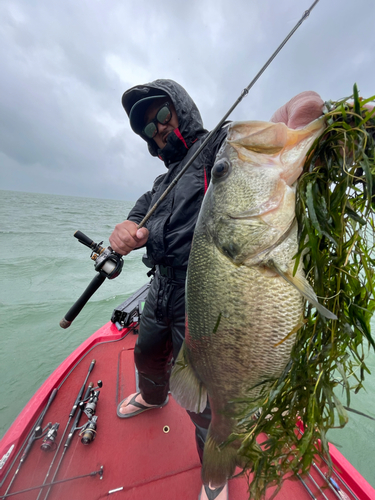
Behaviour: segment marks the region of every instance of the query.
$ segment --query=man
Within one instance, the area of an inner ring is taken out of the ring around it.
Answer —
[[[155,180],[152,190],[141,196],[129,214],[127,220],[117,225],[109,239],[112,248],[117,252],[124,255],[135,249],[146,245],[149,267],[156,266],[155,278],[151,285],[141,319],[139,334],[134,352],[135,360],[139,375],[140,392],[130,395],[119,404],[117,415],[121,418],[130,418],[148,410],[164,406],[168,401],[169,378],[173,361],[177,356],[184,337],[185,321],[185,283],[187,266],[194,229],[201,204],[210,179],[211,170],[217,153],[226,135],[226,125],[220,129],[157,209],[144,228],[138,229],[139,223],[205,139],[208,133],[203,127],[203,123],[197,107],[186,91],[173,80],[157,80],[148,84],[133,87],[123,94],[122,103],[128,115],[132,129],[146,141],[151,155],[159,157],[169,170]],[[321,114],[323,101],[313,91],[296,97],[275,113],[272,121],[282,121],[292,128],[303,126]],[[204,444],[210,419],[210,411],[207,407],[200,415],[188,412],[196,428],[196,442],[199,455],[202,461]],[[222,500],[228,498],[228,486],[214,489],[204,484],[200,496],[201,500]]]

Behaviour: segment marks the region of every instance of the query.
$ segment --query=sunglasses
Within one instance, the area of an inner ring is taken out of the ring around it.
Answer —
[[[163,125],[168,123],[171,119],[172,115],[170,108],[170,104],[167,102],[158,110],[156,114],[154,119],[149,122],[143,129],[142,132],[147,138],[152,139],[158,133],[157,122]]]

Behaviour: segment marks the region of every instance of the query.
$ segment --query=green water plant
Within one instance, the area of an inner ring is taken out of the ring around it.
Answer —
[[[248,410],[242,413],[240,422],[243,432],[232,439],[240,437],[243,445],[239,451],[247,464],[250,498],[261,499],[270,484],[280,485],[286,473],[303,474],[310,468],[316,454],[321,452],[329,459],[327,431],[332,428],[345,426],[348,420],[352,393],[362,389],[366,373],[370,373],[366,363],[366,356],[375,345],[370,326],[370,320],[375,308],[374,283],[375,135],[375,112],[370,105],[375,98],[361,99],[355,84],[353,95],[345,99],[325,103],[326,128],[310,150],[297,186],[296,213],[299,230],[299,250],[295,258],[295,267],[302,259],[307,277],[322,304],[337,316],[337,320],[328,320],[306,302],[303,324],[296,334],[296,340],[290,361],[279,379],[265,383],[260,397],[255,401],[247,401]],[[253,413],[255,404],[262,409],[255,417]],[[296,421],[304,432],[296,432]]]

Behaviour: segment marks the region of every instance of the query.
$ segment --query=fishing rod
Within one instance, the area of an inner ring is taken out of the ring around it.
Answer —
[[[340,477],[333,467],[331,463],[329,463],[321,452],[318,452],[320,457],[324,463],[328,466],[329,470],[336,476],[337,480],[336,482],[332,477],[327,477],[313,460],[312,465],[329,487],[340,500],[351,500],[345,491],[339,486],[338,482],[342,483],[342,484],[348,491],[355,500],[360,500],[357,496],[343,479],[344,478]],[[302,437],[303,433],[299,427],[297,427],[298,432]]]
[[[77,429],[79,420],[83,411],[82,407],[78,404],[78,411],[74,420],[73,424],[69,433],[66,441],[64,445],[64,449],[62,453],[58,464],[55,470],[51,483],[54,483],[59,470],[63,459],[72,440],[74,433]],[[89,396],[94,385],[91,381],[87,388],[83,399],[86,400]],[[52,488],[52,484],[48,490],[43,500],[47,500],[47,499]]]
[[[202,151],[206,146],[213,136],[222,126],[231,113],[248,94],[250,90],[278,54],[292,36],[297,30],[303,22],[309,15],[318,2],[320,0],[315,0],[309,9],[305,11],[302,17],[275,51],[249,84],[242,92],[235,102],[215,127],[209,134],[181,171],[172,181],[143,219],[138,226],[138,229],[142,228],[160,204],[173,188]]]
[[[350,500],[346,493],[339,487],[338,483],[331,478],[326,476],[319,468],[313,460],[312,464],[326,484],[328,486],[320,486],[313,477],[309,471],[308,473],[308,477],[319,493],[325,500],[328,500],[328,498],[322,489],[329,487],[340,500]],[[313,500],[318,500],[315,495],[304,480],[302,476],[296,471],[296,476],[300,481],[307,492]],[[302,435],[302,431],[298,428],[299,435]],[[292,451],[291,447],[288,446],[289,450]],[[357,499],[357,497],[353,496]]]
[[[320,475],[327,483],[330,488],[340,500],[350,500],[349,496],[342,490],[338,484],[332,477],[328,477],[325,475],[323,473],[315,463],[316,462],[312,462],[313,465]],[[358,500],[358,497],[351,492],[353,496],[356,500]],[[340,479],[342,482],[341,478]]]
[[[99,470],[89,473],[64,479],[49,483],[32,487],[18,491],[13,493],[7,494],[0,496],[0,500],[13,496],[31,491],[35,490],[40,488],[51,487],[54,485],[63,483],[87,477],[99,475],[100,479],[103,477],[103,471],[104,467],[102,465]]]
[[[185,173],[198,156],[207,145],[213,136],[222,126],[231,113],[248,94],[250,90],[281,50],[301,25],[309,16],[311,12],[320,0],[315,0],[308,10],[306,10],[301,18],[259,71],[247,87],[245,87],[235,102],[215,127],[208,135],[180,172],[171,182],[153,206],[138,225],[138,230],[143,227],[151,216]],[[110,259],[112,255],[115,261],[118,262],[119,270],[116,268],[117,275],[113,276],[109,276],[102,273],[96,276],[92,281],[84,293],[72,307],[64,318],[60,321],[60,325],[63,329],[69,327],[71,323],[82,309],[92,295],[104,282],[106,277],[112,279],[120,274],[122,267],[122,256],[114,251],[109,245],[105,250],[107,251],[103,259]],[[91,247],[90,245],[81,240],[81,243]],[[92,240],[83,235],[86,238],[93,244]]]
[[[38,439],[38,431],[42,426],[43,419],[48,410],[50,406],[54,400],[58,390],[57,388],[54,388],[51,394],[45,407],[34,425],[32,429],[26,446],[21,457],[19,464],[9,484],[5,493],[5,497],[8,494],[20,470],[28,455],[35,440]]]
[[[62,443],[70,423],[82,399],[82,396],[85,389],[86,384],[91,373],[95,365],[96,361],[97,360],[93,359],[90,364],[88,371],[83,384],[79,391],[71,410],[68,419],[66,426],[62,435],[58,446],[53,457],[46,475],[42,485],[43,487],[46,483],[52,468],[55,460],[59,452]],[[41,490],[38,495],[37,500],[39,500],[43,490]]]
[[[302,477],[299,473],[296,473],[296,474],[298,478],[309,495],[313,500],[318,500],[309,487]]]

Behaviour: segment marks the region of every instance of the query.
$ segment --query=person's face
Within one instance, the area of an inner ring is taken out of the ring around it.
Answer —
[[[161,100],[154,101],[147,110],[145,114],[145,125],[147,125],[150,121],[155,119],[157,113],[164,103],[168,101],[172,115],[170,120],[167,124],[162,124],[156,121],[157,130],[157,134],[153,138],[157,145],[159,149],[163,149],[166,145],[168,136],[174,129],[178,128],[179,123],[175,109],[171,101],[165,98],[164,102]]]

